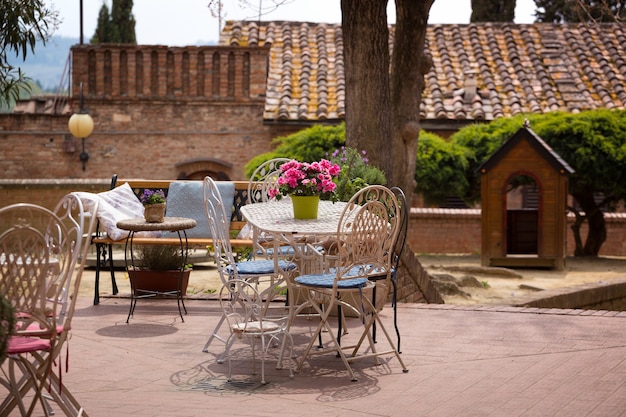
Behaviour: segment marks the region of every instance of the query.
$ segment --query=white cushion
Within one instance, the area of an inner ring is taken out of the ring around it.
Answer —
[[[144,211],[144,207],[134,193],[128,183],[108,191],[96,194],[86,193],[77,193],[87,208],[90,208],[90,204],[93,204],[94,197],[99,202],[97,212],[97,216],[101,226],[106,232],[109,237],[114,240],[120,240],[127,237],[129,232],[125,230],[118,229],[116,225],[118,221],[133,218],[139,218],[143,217]],[[87,194],[84,199],[80,197]]]

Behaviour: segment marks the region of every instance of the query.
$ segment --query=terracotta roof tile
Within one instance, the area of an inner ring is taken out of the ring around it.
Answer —
[[[619,24],[588,25],[584,24],[502,24],[487,23],[460,25],[428,25],[426,48],[432,57],[434,66],[425,77],[426,84],[420,111],[422,119],[439,120],[491,120],[523,113],[542,113],[559,110],[574,112],[599,108],[626,108],[626,62],[624,58],[626,45],[626,30]],[[266,102],[264,116],[265,120],[290,120],[311,121],[343,119],[345,115],[345,80],[342,30],[339,24],[276,21],[268,22],[228,21],[221,34],[220,44],[244,46],[271,45]],[[390,29],[390,46],[394,36],[393,25]]]

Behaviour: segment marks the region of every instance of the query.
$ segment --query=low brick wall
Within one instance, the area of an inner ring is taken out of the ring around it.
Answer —
[[[480,254],[481,244],[481,209],[440,209],[412,208],[409,226],[408,241],[411,247],[416,253],[447,254]],[[606,213],[605,218],[607,226],[607,238],[600,250],[599,256],[626,256],[626,213]],[[574,256],[575,244],[571,227],[575,217],[571,214],[568,218],[567,256]],[[583,241],[586,237],[587,228],[586,223],[581,230]]]
[[[481,209],[438,209],[412,208],[407,240],[412,250],[417,253],[446,254],[480,253],[481,243]],[[108,190],[110,186],[110,179],[94,180],[0,180],[0,206],[21,202],[30,202],[52,208],[63,195],[73,191],[99,192]],[[600,251],[600,256],[626,256],[626,213],[610,213],[605,215],[607,226],[607,239]],[[574,239],[570,228],[568,226],[568,237],[567,256],[574,256]],[[574,219],[572,215],[567,219],[570,226]],[[584,240],[586,233],[586,225],[582,230]]]

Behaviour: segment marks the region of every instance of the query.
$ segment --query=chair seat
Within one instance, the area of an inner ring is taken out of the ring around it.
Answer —
[[[11,336],[8,341],[7,354],[19,354],[38,351],[49,351],[51,348],[51,344],[49,339],[45,339],[33,337]]]
[[[324,288],[333,288],[334,282],[336,277],[336,273],[329,273],[325,274],[318,274],[302,275],[295,278],[295,281],[299,284],[313,287]],[[351,279],[347,279],[338,281],[337,286],[340,289],[346,289],[361,288],[367,285],[369,279],[365,278],[355,278]]]
[[[387,273],[383,271],[379,271],[379,268],[375,268],[368,272],[367,278],[372,281],[376,281],[387,278]],[[355,266],[350,269],[346,275],[347,276],[358,276],[362,275],[361,271],[365,268],[359,266]],[[336,273],[337,269],[333,267],[329,269],[330,273]],[[391,276],[393,277],[395,273],[395,270],[392,266],[391,271]],[[369,266],[364,269],[369,269]]]
[[[269,321],[263,321],[261,330],[261,322],[257,321],[242,323],[237,323],[232,326],[233,332],[251,334],[260,333],[258,334],[272,332],[276,331],[281,330],[281,326],[276,323]]]
[[[236,267],[239,275],[260,275],[275,274],[275,265],[274,260],[252,260],[254,261],[237,262]],[[278,263],[279,268],[285,271],[292,270],[296,268],[295,264],[281,259]],[[226,269],[229,274],[232,273],[232,267],[227,265]]]
[[[293,247],[288,245],[286,246],[279,246],[278,250],[276,251],[278,256],[291,256],[295,254],[295,251]],[[264,250],[264,252],[260,250],[256,252],[257,255],[261,255],[274,256],[275,249],[273,247],[269,247]]]

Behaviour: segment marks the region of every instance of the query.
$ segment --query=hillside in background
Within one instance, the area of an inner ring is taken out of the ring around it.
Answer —
[[[8,60],[11,65],[21,68],[25,74],[39,84],[44,92],[56,92],[61,81],[64,68],[68,59],[71,46],[79,43],[79,38],[53,37],[44,45],[40,42],[37,43],[34,53],[29,52],[24,62],[22,58],[9,55]],[[61,90],[67,90],[68,78],[66,74]]]

